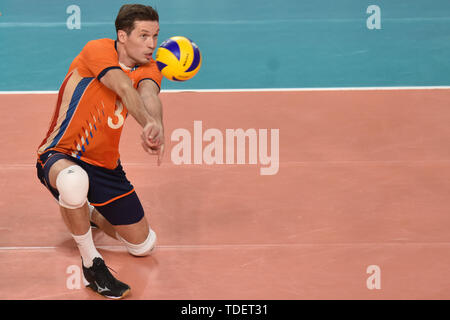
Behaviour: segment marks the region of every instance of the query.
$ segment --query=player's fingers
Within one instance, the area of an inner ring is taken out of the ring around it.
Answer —
[[[148,148],[153,148],[159,146],[159,142],[155,141],[157,140],[152,140],[148,137],[142,137],[143,143],[147,145]]]
[[[153,126],[148,133],[148,137],[150,140],[154,140],[158,137],[159,133],[160,130],[157,127]]]
[[[158,136],[159,130],[154,124],[150,123],[144,127],[144,128],[142,132],[143,138],[143,139],[147,140],[145,139],[153,140]]]
[[[159,147],[155,146],[150,146],[144,141],[142,141],[141,144],[144,150],[145,151],[151,155],[157,155]]]
[[[163,132],[162,127],[152,124],[147,124],[144,129],[142,133],[142,137],[143,143],[147,146],[143,148],[148,152],[152,154],[158,154],[155,152],[164,142],[164,136]],[[149,149],[153,150],[152,151],[151,153]]]
[[[159,148],[160,144],[161,143],[158,143],[155,141],[146,140],[145,142],[149,148],[154,149],[155,149]]]

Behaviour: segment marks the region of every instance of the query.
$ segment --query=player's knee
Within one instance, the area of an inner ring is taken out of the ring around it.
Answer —
[[[86,203],[87,199],[87,195],[89,188],[89,179],[86,171],[77,165],[72,165],[60,171],[57,177],[56,182],[56,186],[59,193],[59,204],[65,208],[74,209],[82,207]]]
[[[125,245],[129,253],[134,256],[145,256],[150,255],[154,248],[156,243],[156,235],[154,231],[150,229],[147,237],[145,241],[140,244],[132,244],[128,242],[117,234],[118,239],[122,241]]]

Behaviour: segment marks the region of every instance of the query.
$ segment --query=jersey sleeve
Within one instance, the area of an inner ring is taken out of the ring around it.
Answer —
[[[142,81],[146,80],[150,80],[156,83],[160,90],[161,89],[162,75],[155,61],[152,59],[151,61],[144,66],[143,67],[142,71],[139,76],[139,77],[136,82],[136,89]]]
[[[84,63],[84,67],[88,69],[92,74],[95,77],[99,80],[105,75],[108,70],[117,68],[120,69],[118,62],[118,58],[116,50],[115,51],[114,41],[109,39],[102,39],[98,40],[93,40],[88,42],[85,46],[80,54],[80,56]]]

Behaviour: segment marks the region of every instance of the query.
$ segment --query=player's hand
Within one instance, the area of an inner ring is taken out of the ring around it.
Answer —
[[[163,158],[164,152],[164,132],[163,125],[156,122],[149,122],[144,128],[142,132],[142,145],[145,151],[152,155],[157,155],[158,157],[157,161],[158,167],[161,163]]]

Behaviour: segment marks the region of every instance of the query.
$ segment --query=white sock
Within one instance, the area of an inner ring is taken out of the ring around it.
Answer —
[[[94,244],[92,236],[91,228],[89,228],[88,232],[84,235],[73,235],[72,233],[72,236],[76,242],[83,260],[83,264],[86,268],[90,268],[93,264],[93,262],[94,258],[99,257],[103,259],[99,252],[97,250]]]

